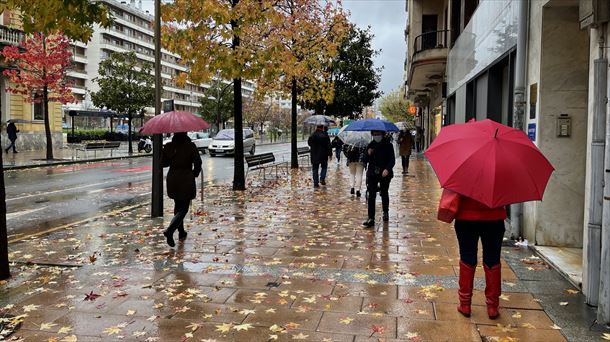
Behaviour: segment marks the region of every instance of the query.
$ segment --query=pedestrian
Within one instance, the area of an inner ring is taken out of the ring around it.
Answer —
[[[332,146],[335,150],[335,155],[338,163],[340,163],[342,148],[344,144],[342,140],[337,136],[333,139],[332,144]]]
[[[410,132],[406,130],[401,130],[398,136],[397,142],[399,146],[399,154],[401,158],[403,173],[404,176],[408,173],[409,161],[411,154],[414,142],[413,143],[413,138]]]
[[[14,122],[10,121],[7,126],[7,134],[8,138],[11,143],[5,150],[6,154],[11,148],[13,149],[13,153],[18,153],[18,151],[16,151],[16,146],[17,134],[19,131],[16,126]]]
[[[353,145],[343,144],[343,150],[347,160],[347,165],[349,168],[351,180],[351,187],[350,194],[355,195],[357,197],[361,197],[361,188],[364,170],[365,170],[366,152],[366,147],[358,147]]]
[[[307,143],[310,147],[310,156],[312,167],[312,175],[314,184],[314,188],[319,188],[319,185],[326,185],[326,180],[325,182],[327,172],[328,162],[332,157],[332,151],[330,139],[323,126],[319,125],[309,138]]]
[[[500,260],[502,243],[505,230],[504,221],[507,217],[505,207],[491,208],[473,199],[445,189],[440,200],[438,216],[439,220],[450,223],[455,219],[455,229],[458,241],[460,257],[459,268],[459,287],[458,291],[459,303],[457,310],[466,317],[470,317],[474,278],[477,262],[477,250],[479,238],[481,241],[483,252],[483,266],[486,284],[485,291],[487,312],[490,319],[496,319],[499,315],[499,298],[501,294],[501,267]]]
[[[379,192],[382,200],[383,220],[385,222],[389,221],[389,194],[388,192],[390,183],[393,176],[393,168],[395,164],[395,157],[393,145],[390,140],[383,131],[371,131],[373,141],[368,145],[366,154],[367,164],[367,172],[368,210],[368,219],[362,224],[366,227],[373,227],[375,224],[375,204],[377,191]]]
[[[163,233],[167,240],[167,244],[171,247],[175,246],[173,235],[177,229],[179,233],[179,240],[182,241],[186,239],[187,233],[184,229],[184,225],[183,221],[189,209],[191,200],[196,197],[196,189],[195,180],[201,172],[202,161],[196,146],[186,134],[182,132],[174,134],[172,141],[163,147],[162,162],[162,167],[169,167],[169,171],[167,175],[167,193],[170,198],[174,200],[174,215],[169,226]]]

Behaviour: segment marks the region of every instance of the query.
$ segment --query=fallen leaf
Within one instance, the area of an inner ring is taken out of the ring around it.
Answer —
[[[252,325],[248,323],[243,323],[245,324],[236,325],[231,328],[237,331],[246,331],[253,327]]]
[[[222,332],[223,333],[228,333],[230,330],[232,326],[232,324],[223,323],[222,325],[216,325],[216,331]]]
[[[339,320],[340,323],[347,325],[351,324],[354,320],[354,319],[350,317],[346,317],[344,318]]]
[[[89,294],[85,294],[86,298],[85,296],[84,301],[95,301],[101,295],[97,294],[95,294],[92,290]]]
[[[564,306],[566,306],[570,303],[568,302],[560,302],[559,305]]]
[[[603,333],[601,337],[604,340],[609,340],[610,342],[610,333]]]
[[[42,323],[40,326],[40,330],[49,330],[53,327],[58,325],[57,324],[51,323]]]

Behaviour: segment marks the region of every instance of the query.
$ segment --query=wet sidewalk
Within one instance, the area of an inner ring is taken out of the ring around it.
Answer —
[[[150,220],[148,207],[122,212],[45,235],[10,244],[13,278],[0,286],[0,303],[4,333],[16,322],[19,328],[9,337],[18,341],[376,341],[599,341],[604,331],[591,327],[593,311],[585,306],[582,294],[525,248],[505,247],[503,251],[503,295],[501,299],[501,318],[491,322],[485,313],[482,272],[478,268],[472,318],[463,318],[456,310],[458,249],[452,226],[435,221],[436,207],[440,193],[435,177],[426,161],[413,160],[411,176],[398,176],[392,181],[390,221],[368,230],[360,226],[366,215],[366,200],[350,196],[345,165],[329,164],[328,186],[314,192],[306,169],[272,181],[253,177],[248,192],[233,193],[228,185],[208,186],[204,205],[196,201],[187,220],[188,239],[173,249],[167,247],[161,233],[170,218],[170,201],[166,201],[166,218]]]

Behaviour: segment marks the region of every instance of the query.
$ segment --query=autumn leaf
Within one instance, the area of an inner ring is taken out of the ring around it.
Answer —
[[[350,317],[346,317],[342,319],[340,319],[340,323],[347,325],[351,324],[354,320],[354,319]]]
[[[244,323],[246,324],[242,324],[234,326],[231,328],[237,331],[246,331],[251,328],[252,328],[252,325],[248,323]]]
[[[27,312],[36,311],[41,306],[39,305],[30,304],[28,305],[23,306],[23,311],[27,313]]]
[[[603,333],[601,336],[602,339],[605,340],[609,340],[610,342],[610,333]]]
[[[104,332],[105,333],[110,336],[111,335],[117,334],[121,333],[122,329],[120,327],[116,326],[112,326],[105,329]]]
[[[405,335],[405,336],[408,340],[415,341],[419,341],[420,339],[420,337],[418,333],[416,332],[407,332]]]
[[[500,325],[502,324],[497,324],[496,329],[496,331],[503,333],[509,333],[516,332],[516,329],[512,328],[510,324],[506,326]]]
[[[220,325],[216,325],[216,331],[218,331],[222,333],[228,333],[232,327],[232,324],[231,324],[224,323]]]
[[[55,326],[57,326],[57,324],[51,323],[42,323],[40,326],[40,330],[49,330]]]
[[[293,335],[292,338],[294,340],[306,340],[309,336],[310,335],[306,335],[301,332],[297,335]]]
[[[73,335],[68,335],[70,336],[65,336],[64,338],[59,341],[61,342],[76,342],[78,341],[77,336]]]
[[[95,294],[92,290],[89,294],[85,294],[84,302],[85,301],[94,301],[100,296],[99,294]]]
[[[95,262],[97,259],[95,251],[93,254],[89,256],[89,260],[91,263],[95,263]]]
[[[372,336],[376,333],[382,335],[383,335],[385,331],[385,327],[380,325],[372,325],[371,328],[372,333],[371,336]]]
[[[72,331],[73,329],[73,328],[65,326],[63,327],[61,327],[58,332],[60,334],[66,334]]]

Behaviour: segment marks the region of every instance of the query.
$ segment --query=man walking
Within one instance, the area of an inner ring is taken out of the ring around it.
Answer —
[[[367,163],[368,161],[367,176],[368,206],[368,220],[362,224],[366,227],[374,227],[375,223],[375,209],[376,195],[379,190],[382,201],[383,219],[384,222],[389,221],[389,193],[388,193],[390,182],[393,176],[393,168],[395,164],[395,156],[393,146],[388,137],[384,137],[385,132],[381,131],[372,131],[373,141],[368,145],[367,152]]]
[[[9,139],[11,143],[5,150],[6,154],[11,148],[13,149],[13,153],[18,153],[16,150],[16,145],[15,143],[17,138],[17,134],[19,131],[14,123],[11,120],[7,126],[7,131],[8,139]]]
[[[325,182],[328,164],[328,160],[332,157],[332,150],[329,136],[324,130],[324,126],[320,125],[316,127],[316,131],[309,137],[308,142],[310,149],[310,156],[311,160],[314,186],[314,188],[319,188],[319,185],[326,185],[326,182]],[[321,166],[321,171],[319,170]]]
[[[409,161],[411,155],[411,151],[413,147],[413,139],[412,135],[409,131],[405,130],[401,130],[398,137],[399,154],[401,158],[402,166],[402,170],[403,170],[402,174],[405,175],[408,173]]]

